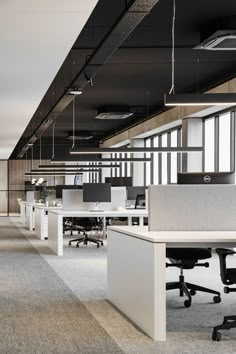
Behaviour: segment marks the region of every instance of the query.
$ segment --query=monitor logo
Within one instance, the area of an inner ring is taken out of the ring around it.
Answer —
[[[204,181],[205,183],[209,183],[211,181],[211,177],[209,175],[205,175],[204,177]]]

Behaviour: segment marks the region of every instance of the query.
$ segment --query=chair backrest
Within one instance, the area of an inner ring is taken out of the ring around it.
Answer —
[[[234,251],[226,249],[218,248],[216,250],[217,255],[218,253],[220,264],[220,273],[221,279],[223,283],[223,284],[227,285],[232,284],[228,278],[227,276],[227,272],[226,259],[227,255],[232,254],[234,254]]]
[[[135,209],[140,208],[145,208],[145,194],[138,194],[136,197],[135,205]]]

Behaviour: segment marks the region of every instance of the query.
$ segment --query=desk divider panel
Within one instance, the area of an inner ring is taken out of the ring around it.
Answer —
[[[163,186],[151,185],[149,188],[149,230],[152,231],[236,231],[236,185],[167,185]]]

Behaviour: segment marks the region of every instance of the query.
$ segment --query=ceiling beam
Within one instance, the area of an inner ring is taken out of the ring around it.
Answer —
[[[127,38],[135,29],[144,18],[150,13],[153,8],[160,0],[130,0],[125,9],[114,25],[94,52],[89,58],[82,68],[71,82],[69,87],[78,87],[83,90],[87,85],[92,83],[92,80],[97,73]],[[29,148],[29,143],[34,143],[45,131],[65,108],[70,104],[74,97],[73,95],[69,94],[68,88],[65,88],[64,92],[38,126],[33,133],[27,140],[17,155],[17,158],[22,158],[25,153]]]

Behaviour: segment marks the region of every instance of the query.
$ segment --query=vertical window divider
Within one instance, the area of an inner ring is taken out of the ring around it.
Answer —
[[[235,142],[236,130],[235,118],[236,120],[235,110],[230,113],[230,170],[231,172],[235,172],[235,152],[236,146]]]
[[[214,120],[215,128],[215,139],[214,144],[215,144],[214,148],[215,152],[214,161],[214,167],[215,172],[219,172],[219,116],[216,116]]]
[[[167,153],[167,184],[170,184],[171,182],[171,153]],[[168,132],[167,135],[167,147],[171,147],[171,132]]]

